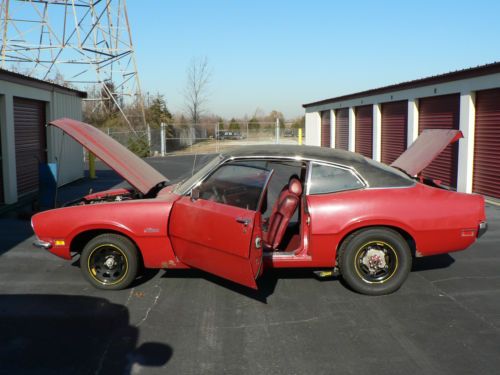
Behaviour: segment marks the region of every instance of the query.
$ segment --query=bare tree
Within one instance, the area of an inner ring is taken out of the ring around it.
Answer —
[[[204,107],[207,101],[208,92],[207,92],[211,77],[211,71],[208,63],[208,59],[205,57],[203,58],[193,58],[190,63],[187,70],[187,80],[184,95],[188,114],[191,120],[195,124],[199,124],[201,115],[206,111]]]

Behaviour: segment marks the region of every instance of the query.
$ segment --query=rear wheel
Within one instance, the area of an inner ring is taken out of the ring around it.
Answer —
[[[127,238],[119,235],[111,234],[102,234],[94,238],[87,243],[81,253],[80,266],[84,277],[94,286],[100,289],[111,290],[116,290],[123,289],[130,285],[136,277],[139,264],[137,250],[134,244]]]
[[[346,239],[339,252],[339,267],[342,277],[351,288],[360,293],[370,295],[380,295],[392,293],[401,287],[410,272],[412,260],[409,246],[403,237],[397,232],[388,228],[369,228],[355,233]]]

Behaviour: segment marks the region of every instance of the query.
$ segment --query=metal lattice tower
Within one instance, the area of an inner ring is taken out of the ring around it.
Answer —
[[[132,41],[125,0],[0,0],[0,26],[1,44],[0,49],[1,67],[41,79],[71,86],[89,92],[88,104],[95,110],[120,112],[132,130],[145,125],[144,106]],[[126,103],[135,106],[137,115],[133,116],[125,111]]]

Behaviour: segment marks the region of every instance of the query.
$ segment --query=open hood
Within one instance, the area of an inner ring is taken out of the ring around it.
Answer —
[[[148,164],[125,147],[95,127],[91,125],[78,121],[66,118],[62,118],[50,122],[50,124],[60,129],[69,135],[98,158],[114,170],[136,189],[145,195],[161,182],[169,180]]]
[[[423,131],[407,150],[400,155],[391,165],[392,166],[404,171],[411,176],[415,176],[425,168],[450,144],[455,142],[459,139],[464,137],[460,130],[436,129],[428,129]]]

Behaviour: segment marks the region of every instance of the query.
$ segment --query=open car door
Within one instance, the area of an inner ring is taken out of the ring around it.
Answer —
[[[256,278],[262,273],[262,245],[261,208],[272,172],[266,169],[240,164],[225,164],[220,167],[199,185],[193,189],[190,196],[185,196],[175,202],[169,219],[169,234],[175,254],[183,263],[257,290]]]

